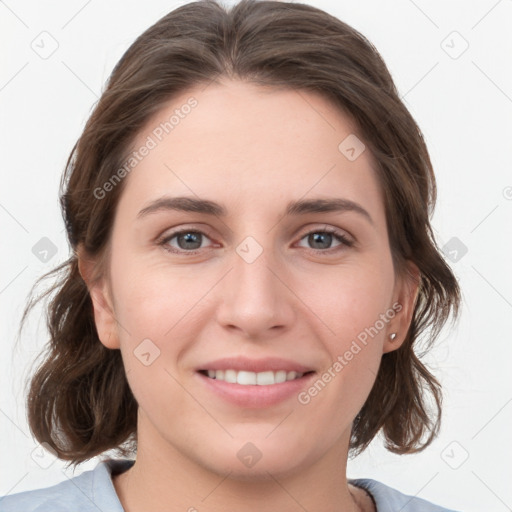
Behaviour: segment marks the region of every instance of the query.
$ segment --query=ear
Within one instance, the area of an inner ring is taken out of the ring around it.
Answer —
[[[115,318],[113,304],[110,291],[106,277],[97,277],[97,268],[98,262],[88,257],[83,249],[79,249],[78,254],[78,269],[87,286],[92,301],[96,328],[101,343],[106,347],[110,349],[119,349],[120,345],[118,336],[117,323]]]
[[[421,281],[421,273],[416,265],[411,261],[407,261],[408,271],[402,276],[396,278],[393,299],[392,308],[396,313],[394,317],[389,323],[386,330],[386,336],[383,347],[383,353],[389,352],[397,349],[402,345],[406,338],[412,319]],[[391,336],[392,334],[396,334],[392,340]]]

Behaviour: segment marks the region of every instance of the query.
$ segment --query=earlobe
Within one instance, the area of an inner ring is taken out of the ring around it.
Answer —
[[[80,274],[87,286],[93,307],[94,319],[99,339],[104,346],[110,349],[116,349],[120,348],[118,336],[117,323],[115,319],[114,311],[109,289],[106,278],[102,277],[98,278],[93,278],[96,262],[83,256],[83,253],[78,259],[78,266]]]
[[[393,304],[400,304],[400,308],[396,315],[388,325],[384,342],[383,349],[384,353],[398,349],[405,341],[412,319],[421,283],[421,273],[416,265],[408,261],[409,272],[397,280],[397,284],[395,292]]]

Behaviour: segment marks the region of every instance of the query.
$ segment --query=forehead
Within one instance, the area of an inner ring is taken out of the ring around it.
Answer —
[[[381,192],[377,182],[373,157],[364,147],[356,124],[324,97],[312,92],[263,87],[238,80],[193,87],[168,101],[148,122],[135,139],[132,150],[137,151],[144,146],[150,147],[131,172],[121,200],[137,206],[166,194],[177,195],[193,195],[258,211],[268,211],[273,206],[303,197],[337,196],[364,203],[366,208],[373,211],[373,218],[384,215]]]

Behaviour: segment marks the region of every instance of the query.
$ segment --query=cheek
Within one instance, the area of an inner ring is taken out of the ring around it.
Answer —
[[[326,366],[319,373],[314,381],[297,397],[305,413],[329,420],[309,425],[309,434],[325,441],[326,445],[348,428],[368,397],[377,375],[382,355],[382,348],[385,330],[374,327],[382,311],[382,303],[378,301],[356,300],[348,296],[339,301],[336,307],[330,307],[329,314],[330,327],[336,335],[328,334],[323,338],[323,347],[329,355]],[[329,424],[329,434],[325,431]]]
[[[357,413],[370,391],[376,376],[381,359],[387,323],[394,317],[394,311],[389,312],[393,275],[384,266],[376,262],[373,267],[365,266],[342,269],[329,279],[323,279],[310,282],[308,300],[312,310],[320,319],[325,326],[323,340],[323,348],[328,352],[330,361],[314,387],[307,391],[304,401],[316,401],[319,408],[331,407],[330,414],[340,415],[340,421],[349,410],[353,416]],[[333,403],[338,405],[332,410]]]
[[[186,279],[171,275],[162,268],[156,268],[138,263],[135,259],[128,261],[113,260],[112,284],[116,300],[115,309],[124,367],[130,387],[137,401],[143,409],[151,411],[161,410],[164,415],[164,407],[172,396],[173,407],[183,407],[184,394],[177,382],[176,366],[190,339],[195,336],[194,329],[200,326],[192,321],[197,316],[194,306],[200,296]],[[168,410],[165,414],[167,425],[171,425],[176,419]],[[154,393],[156,388],[162,393]],[[181,293],[184,288],[188,293]]]
[[[179,267],[173,268],[163,264],[152,264],[144,261],[131,260],[122,260],[118,258],[117,265],[113,265],[112,280],[116,302],[115,307],[117,319],[130,334],[129,344],[136,343],[138,339],[149,338],[154,339],[156,343],[162,343],[185,325],[190,323],[190,319],[196,316],[200,300],[211,285],[209,281],[214,282],[213,276],[205,276],[205,279],[198,275]]]
[[[115,300],[115,310],[122,355],[126,373],[131,388],[138,402],[146,405],[157,404],[167,396],[173,396],[173,404],[178,406],[183,398],[183,391],[172,376],[178,377],[177,372],[182,356],[199,336],[208,317],[204,310],[207,302],[201,299],[215,283],[215,276],[208,274],[203,276],[181,267],[172,268],[167,265],[147,263],[147,261],[116,257],[113,253],[111,278]],[[162,396],[155,395],[154,389],[166,390]]]
[[[328,328],[331,336],[326,338],[331,349],[342,350],[346,343],[358,337],[364,338],[364,332],[376,324],[379,332],[383,331],[380,319],[389,307],[392,294],[393,274],[388,267],[381,262],[376,261],[369,264],[348,265],[340,268],[333,272],[320,274],[309,280],[303,288],[302,292],[308,304]]]

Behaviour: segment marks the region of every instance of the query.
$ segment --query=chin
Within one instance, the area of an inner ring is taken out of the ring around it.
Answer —
[[[314,454],[307,455],[304,440],[279,437],[264,439],[269,433],[268,429],[265,434],[260,437],[254,436],[231,438],[228,443],[221,443],[217,442],[201,454],[195,453],[196,461],[207,470],[225,476],[229,474],[229,478],[242,481],[267,481],[276,478],[285,478],[301,471],[306,466],[314,462]],[[207,450],[208,456],[203,455]]]

